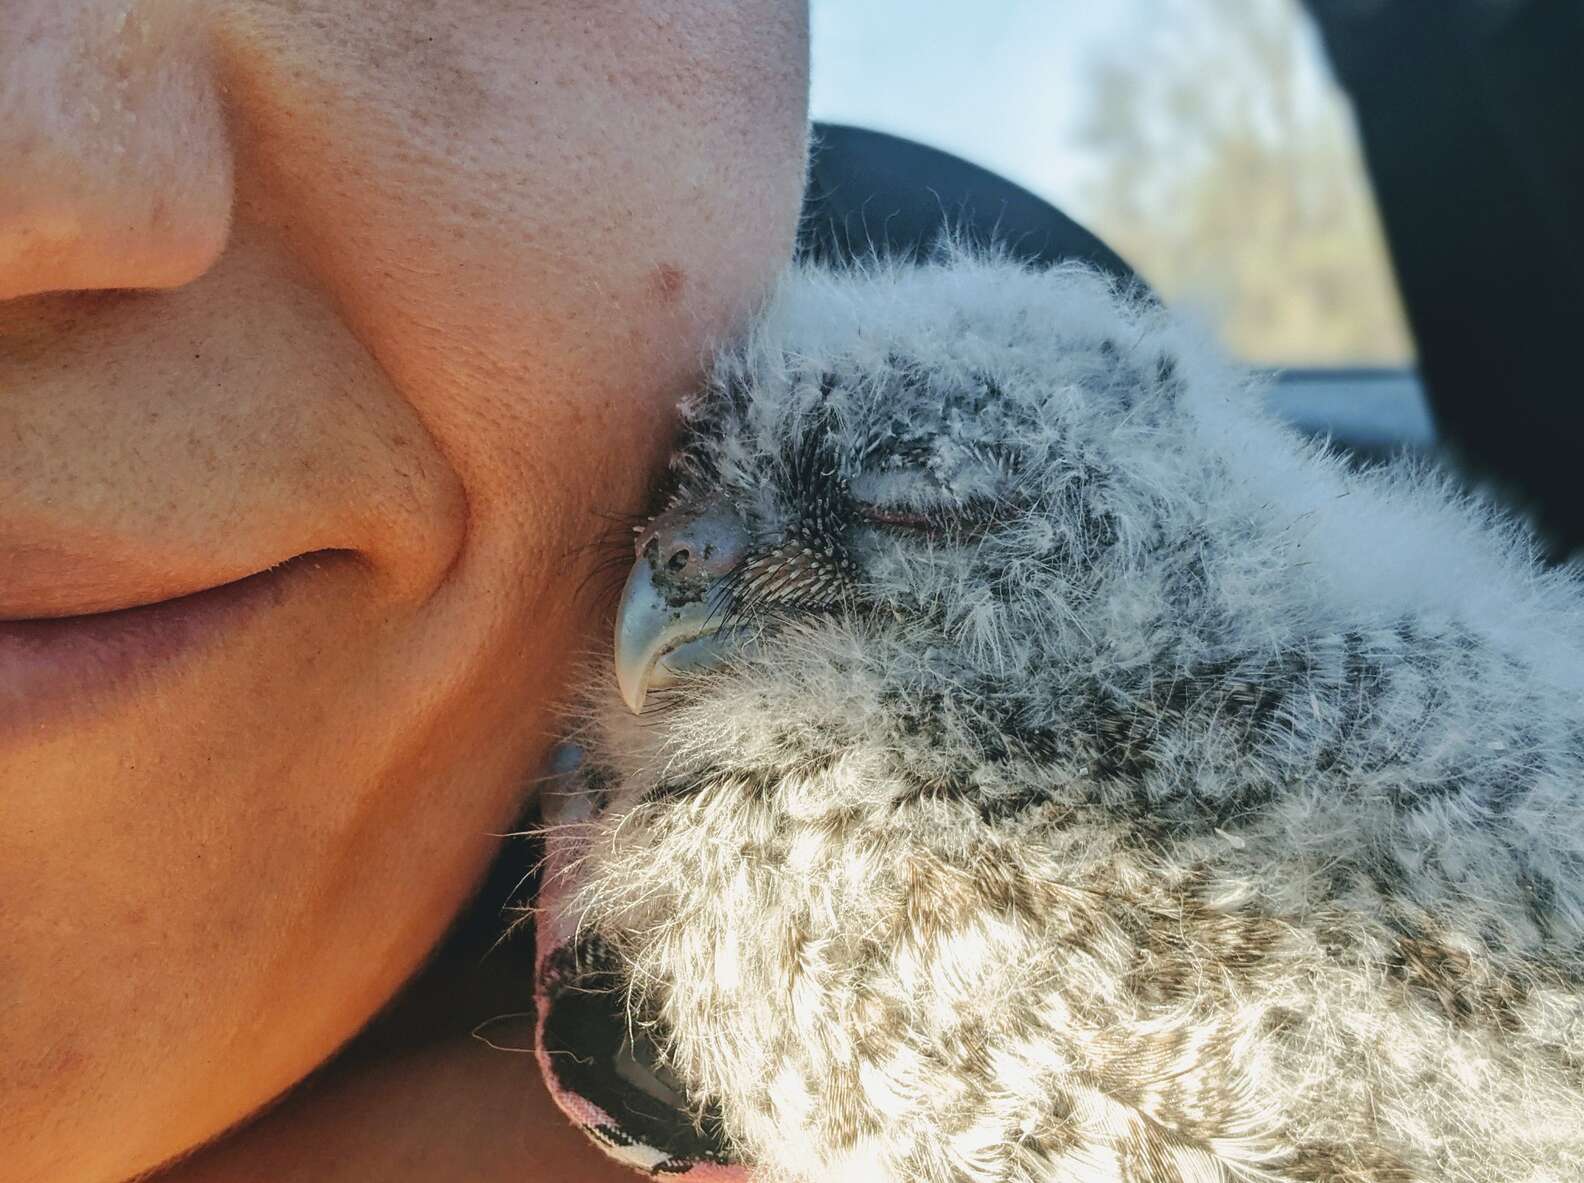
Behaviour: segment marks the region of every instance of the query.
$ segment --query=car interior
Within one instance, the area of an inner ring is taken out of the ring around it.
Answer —
[[[1576,63],[1584,57],[1584,7],[1566,0],[1448,1],[1429,22],[1417,6],[1385,1],[1306,0],[1337,78],[1351,101],[1370,181],[1418,356],[1414,367],[1296,367],[1271,372],[1272,408],[1306,433],[1327,438],[1364,464],[1409,452],[1433,457],[1534,523],[1552,561],[1563,561],[1584,546],[1584,506],[1577,453],[1584,440],[1584,390],[1574,337],[1584,314],[1584,96]],[[926,144],[853,125],[818,123],[799,246],[804,258],[828,263],[878,256],[926,257],[947,232],[972,243],[996,243],[1037,265],[1075,258],[1128,281],[1144,282],[1114,250],[1047,201],[985,168]]]

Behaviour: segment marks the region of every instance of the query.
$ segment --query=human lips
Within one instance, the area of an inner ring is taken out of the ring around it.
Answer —
[[[18,617],[9,615],[0,596],[0,740],[47,730],[69,714],[151,685],[161,674],[244,626],[249,618],[284,601],[296,583],[330,558],[323,552],[313,552],[240,578],[164,599],[105,610]]]

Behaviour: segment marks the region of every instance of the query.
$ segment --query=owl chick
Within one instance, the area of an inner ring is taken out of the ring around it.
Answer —
[[[1157,304],[1078,266],[1039,271],[959,254],[929,266],[792,272],[756,325],[689,404],[665,507],[640,534],[617,625],[615,667],[590,693],[575,808],[551,818],[556,924],[605,975],[668,1087],[758,1179],[843,1183],[1450,1183],[1584,1180],[1584,578],[1540,565],[1526,530],[1419,466],[1358,470],[1272,419],[1255,382]]]

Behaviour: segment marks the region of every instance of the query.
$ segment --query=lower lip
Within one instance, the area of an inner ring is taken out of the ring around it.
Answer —
[[[85,616],[0,622],[0,740],[9,735],[41,735],[70,717],[100,709],[138,683],[152,687],[168,672],[237,628],[253,613],[283,600],[289,583],[307,566],[317,566],[320,555],[310,554],[229,584],[160,603]]]

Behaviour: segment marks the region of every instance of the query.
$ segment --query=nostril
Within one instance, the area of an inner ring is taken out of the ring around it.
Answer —
[[[730,573],[750,545],[742,519],[730,507],[717,505],[682,505],[665,511],[650,521],[640,534],[636,548],[639,560],[647,564],[652,573],[675,585],[703,586]]]

